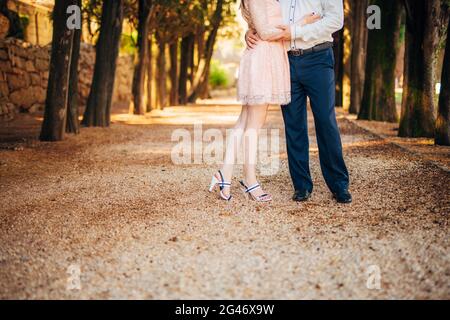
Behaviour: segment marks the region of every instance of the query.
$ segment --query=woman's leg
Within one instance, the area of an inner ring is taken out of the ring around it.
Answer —
[[[248,107],[243,105],[240,116],[232,130],[230,135],[228,138],[224,161],[223,165],[221,170],[223,175],[226,182],[231,182],[235,162],[240,148],[242,144],[242,140],[244,133],[247,121]],[[224,194],[227,195],[231,194],[229,188],[224,188]]]
[[[267,113],[268,109],[268,105],[257,105],[255,106],[248,106],[246,127],[244,137],[244,173],[245,181],[249,187],[257,183],[256,171],[259,131],[263,126],[266,120]],[[257,197],[265,193],[261,188],[252,193]]]

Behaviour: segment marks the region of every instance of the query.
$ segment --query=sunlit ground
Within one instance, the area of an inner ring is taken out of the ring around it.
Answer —
[[[241,110],[241,106],[238,101],[231,96],[225,96],[212,99],[200,100],[195,105],[167,107],[162,110],[153,110],[144,116],[137,116],[132,114],[124,107],[118,108],[118,112],[112,115],[112,122],[143,125],[149,124],[172,125],[192,125],[197,123],[201,123],[205,125],[212,125],[223,124],[232,125],[237,119]],[[280,108],[272,107],[271,110],[279,109]]]
[[[258,177],[265,189],[273,195],[274,203],[262,205],[247,201],[241,194],[238,181],[242,176],[242,166],[236,166],[232,203],[219,202],[217,194],[207,192],[208,182],[219,164],[206,162],[178,164],[171,159],[174,144],[170,135],[180,127],[191,136],[188,146],[201,139],[192,131],[196,123],[225,132],[237,118],[241,107],[235,103],[223,105],[217,101],[203,101],[201,105],[169,108],[140,117],[127,114],[127,105],[114,107],[112,128],[82,128],[79,136],[70,135],[61,143],[40,143],[37,139],[41,123],[37,117],[24,114],[0,128],[1,144],[0,157],[0,208],[0,298],[27,298],[196,299],[233,298],[237,299],[372,298],[448,298],[448,193],[444,187],[449,185],[449,175],[418,155],[409,153],[358,127],[338,109],[338,116],[344,147],[344,152],[352,181],[351,188],[355,201],[351,206],[336,205],[321,176],[312,118],[310,113],[311,167],[315,188],[311,201],[302,205],[291,201],[292,192],[284,140],[282,119],[279,108],[271,108],[266,126],[280,132],[280,149],[272,156],[281,160],[275,173]],[[382,272],[381,290],[367,289],[367,267],[377,264]],[[67,290],[67,268],[74,265],[81,269],[82,290]],[[425,145],[428,151],[435,150],[433,146]]]

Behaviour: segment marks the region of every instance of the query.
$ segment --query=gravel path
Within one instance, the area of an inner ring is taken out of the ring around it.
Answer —
[[[199,119],[204,121],[204,129],[217,128],[224,130],[232,123],[239,109],[234,106],[171,108],[147,118],[115,114],[112,129],[84,129],[79,137],[70,137],[62,143],[41,143],[29,138],[37,135],[39,123],[32,119],[26,121],[27,130],[22,132],[25,139],[19,139],[14,122],[0,129],[0,218],[0,298],[69,299],[131,298],[144,299],[189,298],[282,299],[431,298],[450,299],[450,243],[449,239],[450,177],[448,173],[360,129],[344,118],[339,119],[347,161],[351,174],[354,203],[348,206],[338,205],[332,200],[321,176],[311,116],[311,165],[316,187],[311,201],[301,205],[290,201],[291,193],[283,134],[281,130],[281,169],[276,175],[263,177],[261,181],[274,198],[273,204],[263,205],[247,201],[235,190],[235,200],[228,204],[207,193],[206,188],[215,165],[173,165],[169,156],[172,148],[171,135],[175,128],[192,129],[192,124]],[[274,108],[270,113],[268,127],[283,129],[279,110]],[[380,270],[380,289],[366,283]]]

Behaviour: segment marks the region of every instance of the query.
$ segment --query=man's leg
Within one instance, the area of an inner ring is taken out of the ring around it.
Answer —
[[[311,193],[313,188],[309,165],[309,146],[306,101],[306,93],[304,88],[300,82],[298,77],[299,67],[299,59],[295,57],[290,57],[291,80],[292,100],[290,104],[282,107],[282,111],[285,124],[286,137],[289,167],[292,180],[296,191],[302,190]]]
[[[349,174],[343,158],[342,145],[339,129],[337,123],[335,111],[335,86],[334,63],[333,52],[331,49],[314,53],[303,57],[302,66],[306,66],[304,76],[301,80],[306,90],[311,102],[311,106],[314,116],[321,168],[326,182],[332,193],[336,194],[348,189],[349,185]]]

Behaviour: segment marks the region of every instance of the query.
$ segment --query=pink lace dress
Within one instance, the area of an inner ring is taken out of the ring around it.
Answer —
[[[289,62],[286,50],[282,41],[275,42],[271,42],[270,39],[279,34],[281,30],[275,27],[283,24],[282,13],[280,3],[276,0],[243,0],[246,4],[242,8],[242,14],[251,29],[255,29],[262,40],[258,44],[254,49],[246,49],[241,60],[239,72],[238,87],[238,100],[244,105],[285,105],[289,103],[291,99],[290,72]]]

